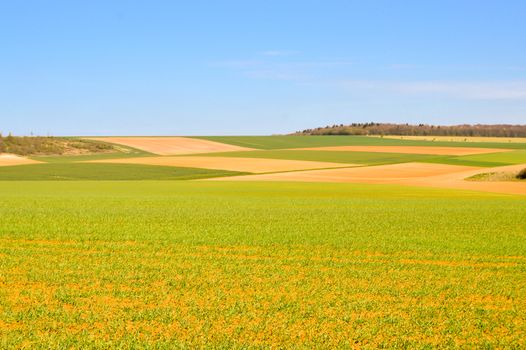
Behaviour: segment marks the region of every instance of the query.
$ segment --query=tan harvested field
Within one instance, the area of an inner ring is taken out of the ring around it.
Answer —
[[[304,182],[338,182],[384,184],[394,184],[412,186],[416,186],[463,189],[490,192],[526,195],[526,182],[486,182],[464,181],[465,178],[481,173],[493,171],[518,171],[526,167],[526,164],[522,164],[491,168],[483,168],[451,165],[424,163],[404,163],[400,164],[385,165],[353,168],[315,170],[284,173],[240,176],[236,177],[209,179],[213,181],[281,181]]]
[[[269,174],[241,176],[229,179],[233,181],[292,181],[315,182],[354,182],[377,183],[390,183],[408,179],[413,181],[418,178],[462,172],[480,169],[473,167],[427,163],[403,163],[401,164],[396,164],[372,166],[352,168],[316,170]],[[218,178],[214,180],[220,180],[223,178]]]
[[[504,152],[512,151],[508,149],[478,148],[458,147],[411,146],[332,146],[330,147],[301,148],[297,150],[328,151],[342,151],[365,152],[397,153],[410,154],[446,155],[460,156],[467,155],[491,153]]]
[[[9,154],[0,154],[0,166],[10,166],[19,165],[32,164],[41,163],[41,162],[27,158],[15,155]]]
[[[97,137],[88,139],[118,144],[131,147],[159,155],[181,155],[190,154],[209,153],[253,150],[253,149],[232,145],[206,140],[200,139],[196,139],[185,137]]]
[[[281,172],[311,169],[336,168],[355,166],[360,166],[356,164],[349,164],[309,161],[287,160],[274,159],[226,157],[184,156],[186,157],[146,157],[136,158],[114,159],[91,161],[89,162],[120,163],[171,166],[197,168],[214,169],[256,173]]]
[[[384,138],[395,139],[410,140],[435,141],[465,142],[481,142],[504,143],[526,143],[526,138],[522,137],[511,138],[509,137],[473,137],[451,136],[407,136],[392,135],[388,135],[382,137]],[[380,137],[382,136],[376,135],[371,135],[368,137]]]

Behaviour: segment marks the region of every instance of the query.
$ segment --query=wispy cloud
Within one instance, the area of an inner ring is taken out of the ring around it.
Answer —
[[[305,60],[283,60],[267,59],[261,57],[256,59],[240,60],[230,60],[211,63],[215,66],[224,67],[236,71],[249,78],[256,79],[281,80],[295,80],[299,81],[314,80],[319,80],[321,76],[333,76],[340,73],[340,67],[349,66],[353,64],[351,61],[343,59]]]
[[[467,99],[484,99],[488,100],[509,99],[526,99],[526,81],[487,81],[481,82],[459,81],[417,81],[405,82],[354,80],[349,80],[335,83],[346,89],[356,91],[372,90],[380,92],[385,92],[406,95],[433,95]]]
[[[296,82],[303,84],[322,86],[350,91],[354,94],[367,93],[381,94],[385,96],[424,96],[443,97],[470,100],[526,100],[526,80],[479,80],[475,81],[465,80],[360,80],[344,78],[353,75],[353,71],[345,67],[352,67],[354,62],[344,59],[307,60],[272,59],[259,56],[254,59],[217,62],[215,64],[236,71],[249,79],[276,80],[284,80]],[[411,69],[417,67],[411,64],[391,64],[390,69]],[[267,51],[266,56],[277,56],[289,54],[296,51]],[[516,70],[521,67],[511,67]]]
[[[288,56],[297,55],[301,53],[300,51],[292,50],[269,50],[261,52],[261,55],[266,56]]]

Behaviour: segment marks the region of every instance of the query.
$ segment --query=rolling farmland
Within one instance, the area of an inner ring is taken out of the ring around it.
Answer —
[[[203,143],[180,154],[181,144],[164,144],[170,152],[151,148],[151,137],[146,149],[140,149],[140,138],[124,138],[132,153],[32,157],[0,168],[0,348],[303,348],[523,348],[526,344],[526,182],[513,177],[526,164],[524,143],[426,141],[346,136],[241,137],[209,137],[214,143],[214,154],[203,151]],[[419,147],[414,153],[341,150],[298,150],[302,148],[339,146]],[[421,154],[424,147],[460,147],[459,155]],[[499,152],[463,155],[469,148],[495,149]],[[480,174],[493,172],[509,174],[490,181]],[[242,171],[233,171],[232,164],[243,165]],[[220,141],[237,147],[217,147]]]

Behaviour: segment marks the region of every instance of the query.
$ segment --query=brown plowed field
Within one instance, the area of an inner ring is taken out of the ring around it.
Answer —
[[[232,145],[207,140],[182,137],[97,137],[88,139],[123,145],[146,151],[154,154],[165,155],[182,155],[187,154],[210,153],[220,152],[241,151],[253,150],[253,149]]]
[[[461,147],[451,147],[419,146],[331,146],[329,147],[299,148],[295,150],[332,151],[342,151],[365,152],[397,153],[410,154],[446,155],[460,156],[467,155],[490,153],[505,152],[512,151],[509,149],[475,148]]]
[[[356,166],[355,164],[348,164],[324,162],[273,159],[257,158],[219,157],[210,157],[200,156],[196,157],[188,156],[183,157],[149,157],[99,160],[90,162],[119,163],[155,165],[212,169],[257,173],[276,172],[291,171],[309,169],[317,169]]]
[[[15,155],[9,154],[0,154],[0,166],[10,166],[19,165],[32,164],[41,163],[41,162],[23,157]]]

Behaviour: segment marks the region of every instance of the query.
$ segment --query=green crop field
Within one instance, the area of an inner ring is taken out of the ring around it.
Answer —
[[[118,164],[78,163],[67,163],[58,163],[22,165],[0,168],[0,181],[9,180],[185,180],[226,176],[246,174],[244,173],[221,170],[217,170],[190,168],[182,168],[166,166],[139,165],[133,164]]]
[[[526,348],[526,197],[469,191],[366,184],[177,181],[241,175],[246,173],[218,170],[132,164],[88,163],[83,162],[153,155],[133,148],[113,153],[32,157],[44,163],[0,167],[0,349],[41,348],[122,348],[127,349],[228,348]],[[191,155],[321,161],[368,165],[410,162],[427,162],[488,167],[526,163],[526,149],[469,156],[445,156],[389,153],[288,150],[282,148],[346,145],[452,145],[457,143],[396,140],[354,136],[273,136],[269,137],[211,137],[207,138],[260,149],[253,151],[200,154]],[[501,147],[503,143],[468,143],[458,147]],[[521,185],[511,172],[509,181]]]
[[[265,150],[263,151],[253,151],[233,152],[202,154],[203,156],[238,157],[261,158],[299,160],[320,161],[340,163],[361,164],[373,165],[397,163],[431,160],[439,157],[430,155],[371,152],[361,152],[329,151],[289,150]],[[192,156],[200,156],[199,154]]]
[[[457,165],[475,166],[486,167],[495,167],[499,166],[526,163],[526,150],[512,150],[514,151],[506,152],[492,153],[472,155],[453,157],[455,156],[445,156],[423,159],[422,162],[427,162]]]
[[[0,348],[7,348],[239,348],[433,348],[523,348],[526,342],[526,197],[379,185],[138,181],[4,181],[0,183]]]
[[[507,164],[519,164],[526,163],[526,150],[518,150],[514,151],[501,153],[495,153],[472,155],[459,157],[459,159],[470,161],[492,162],[496,163]]]
[[[95,160],[114,159],[141,157],[153,156],[153,154],[144,151],[138,150],[130,150],[130,151],[118,153],[107,153],[93,154],[81,155],[43,156],[34,156],[29,158],[48,163],[69,163],[87,161]]]
[[[377,137],[357,136],[203,136],[199,138],[224,143],[245,147],[260,149],[278,149],[299,148],[333,146],[346,146],[350,145],[369,146],[435,146],[458,147],[495,148],[514,149],[526,149],[526,143],[515,143],[473,142],[430,141],[410,140],[402,140]]]

